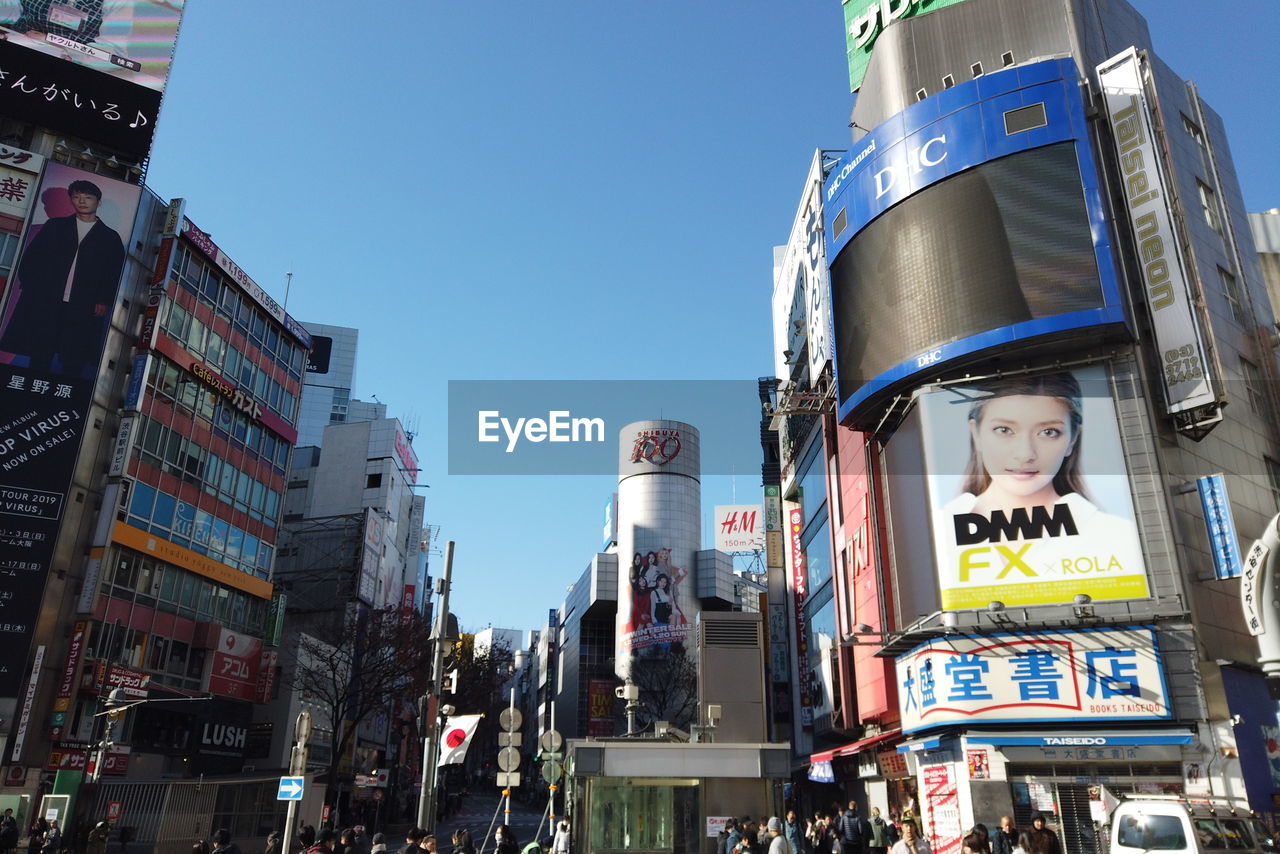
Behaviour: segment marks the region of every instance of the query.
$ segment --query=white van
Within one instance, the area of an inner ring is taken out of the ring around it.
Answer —
[[[1188,854],[1226,854],[1231,851],[1249,854],[1280,854],[1273,834],[1244,802],[1152,796],[1135,796],[1120,802],[1113,812],[1110,824],[1111,854],[1146,854],[1150,852],[1184,852]]]

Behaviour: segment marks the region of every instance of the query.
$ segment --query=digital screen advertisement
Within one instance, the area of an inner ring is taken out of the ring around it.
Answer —
[[[1149,587],[1110,385],[1104,367],[1095,366],[1074,370],[1003,377],[924,393],[920,400],[924,440],[924,459],[942,609],[986,608],[992,601],[1011,606],[1070,603],[1081,593],[1096,601],[1149,597]]]
[[[840,420],[856,425],[875,416],[873,404],[907,385],[914,378],[992,349],[1090,327],[1112,326],[1111,336],[1125,336],[1124,315],[1074,71],[1070,60],[1055,60],[985,76],[981,91],[974,80],[919,102],[863,137],[832,171],[825,188],[836,371]]]

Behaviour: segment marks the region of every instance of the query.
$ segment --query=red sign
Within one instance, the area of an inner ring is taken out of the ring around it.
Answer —
[[[96,668],[93,690],[99,691],[103,690],[104,678],[108,692],[113,689],[120,688],[128,699],[147,699],[151,675],[118,665],[112,665],[108,666],[106,662],[99,662]]]
[[[59,683],[58,692],[54,704],[55,721],[65,721],[65,714],[69,711],[75,686],[75,676],[79,667],[86,639],[87,621],[77,621],[74,625],[63,673]],[[55,723],[50,729],[50,741],[57,741],[62,737],[64,727],[62,723]],[[57,717],[59,713],[63,714],[61,718]]]
[[[588,728],[587,735],[592,736],[614,736],[614,683],[610,680],[591,679],[589,683],[588,694]]]
[[[275,681],[277,676],[279,652],[275,649],[263,649],[261,654],[257,682],[255,688],[254,701],[258,703],[268,703],[273,699],[275,688]]]
[[[258,687],[262,648],[262,639],[230,631],[224,627],[220,631],[218,646],[213,656],[208,689],[212,694],[239,699],[252,700]]]
[[[416,585],[405,585],[403,589],[401,608],[402,616],[407,619],[411,617],[414,611],[416,595]]]
[[[110,801],[107,806],[106,813],[106,821],[113,823],[118,822],[122,814],[122,801]]]
[[[27,770],[25,766],[19,765],[8,766],[5,772],[4,779],[4,786],[24,787],[26,783]]]
[[[794,507],[789,514],[789,533],[795,601],[795,617],[799,671],[798,685],[801,710],[801,722],[804,729],[811,729],[813,725],[811,671],[808,664],[808,647],[807,626],[804,616],[804,606],[807,596],[807,569],[801,537],[803,526],[803,510]]]

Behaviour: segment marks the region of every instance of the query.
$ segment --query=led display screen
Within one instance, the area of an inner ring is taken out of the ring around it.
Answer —
[[[845,401],[891,369],[914,359],[920,369],[929,366],[932,353],[945,345],[993,330],[1040,322],[1051,332],[1052,319],[1105,306],[1074,143],[1059,143],[991,161],[930,186],[888,210],[854,237],[830,266],[840,400]]]

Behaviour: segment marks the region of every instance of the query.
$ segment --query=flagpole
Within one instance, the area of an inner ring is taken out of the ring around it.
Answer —
[[[424,752],[424,760],[418,809],[418,826],[433,834],[436,826],[437,770],[440,742],[440,725],[438,719],[438,712],[443,684],[443,665],[445,637],[448,633],[449,597],[455,541],[447,541],[445,552],[445,564],[440,584],[440,611],[435,622],[434,640],[435,644],[432,673],[432,695],[436,701],[433,708],[429,702],[425,722],[429,726],[427,748]]]

